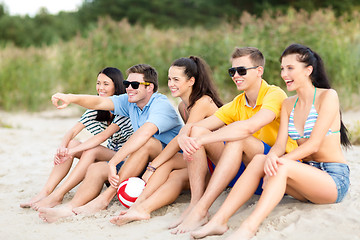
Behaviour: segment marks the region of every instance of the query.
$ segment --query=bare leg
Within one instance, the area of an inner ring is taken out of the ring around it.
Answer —
[[[162,165],[155,171],[146,185],[146,187],[139,197],[137,199],[133,206],[135,206],[141,203],[146,200],[165,183],[168,179],[173,170],[181,169],[185,169],[187,165],[185,161],[184,162],[182,158],[182,154],[178,153],[176,153],[173,158],[172,158]]]
[[[183,189],[189,187],[187,169],[183,169],[179,170],[174,170],[170,175],[167,181],[157,190],[149,197],[145,200],[135,205],[131,206],[129,210],[125,214],[115,217],[110,220],[113,224],[122,225],[132,221],[143,220],[149,219],[151,212],[169,204],[176,200],[176,199],[180,194]]]
[[[69,203],[69,204],[75,212],[77,207],[82,206],[95,198],[100,193],[104,183],[107,181],[108,173],[109,168],[107,162],[97,162],[99,163],[94,163],[89,166],[86,174],[84,179],[78,188],[78,189],[73,198]]]
[[[68,203],[60,206],[56,208],[39,208],[39,217],[46,222],[54,222],[62,218],[67,217],[73,216],[77,214],[74,210],[77,207],[81,206],[97,196],[100,192],[103,186],[103,183],[107,180],[108,172],[108,164],[105,162],[100,162],[98,163],[94,163],[90,165],[87,172],[84,180],[78,189],[73,199]]]
[[[251,162],[239,179],[237,181],[224,202],[220,208],[209,222],[200,228],[195,231],[191,232],[192,238],[203,238],[210,235],[220,235],[226,232],[228,229],[227,223],[229,219],[242,205],[248,201],[256,190],[261,178],[264,176],[264,171],[263,173],[264,165],[265,155],[257,155]]]
[[[204,194],[189,214],[173,233],[177,234],[191,231],[201,226],[206,220],[208,214],[208,210],[216,199],[235,176],[238,171],[239,170],[243,155],[248,159],[252,159],[256,153],[263,153],[263,145],[261,141],[251,136],[243,140],[226,143],[225,148],[217,165]]]
[[[53,192],[55,188],[67,174],[69,171],[71,167],[73,160],[73,159],[69,160],[62,164],[58,165],[54,165],[54,166],[46,183],[40,192],[35,196],[28,201],[20,204],[20,207],[24,208],[28,208],[33,206],[34,204],[48,196]]]
[[[134,153],[129,157],[121,168],[118,174],[120,177],[120,182],[128,178],[140,175],[143,170],[150,159],[154,159],[162,150],[162,146],[160,141],[154,138],[150,138],[148,142],[144,146]],[[116,194],[117,189],[110,187],[106,191],[101,194],[90,202],[83,206],[82,207],[74,208],[74,210],[77,214],[84,213],[91,214],[104,209],[108,206],[110,202]],[[107,179],[107,175],[104,181],[104,183]]]
[[[69,159],[69,160],[63,163],[64,164],[54,165],[54,166],[51,172],[47,181],[44,186],[39,193],[28,201],[20,204],[20,207],[24,208],[28,208],[33,206],[36,203],[44,198],[48,196],[53,192],[56,187],[63,179],[68,173],[72,165],[73,161],[73,159]],[[73,140],[69,143],[69,147],[73,147],[77,145],[81,144],[81,142],[74,140]],[[82,153],[80,153],[75,157],[80,157]]]
[[[203,146],[197,153],[193,155],[193,160],[188,163],[188,170],[189,178],[191,193],[191,198],[189,206],[187,208],[176,221],[169,225],[169,229],[175,228],[182,223],[184,219],[188,214],[201,197],[205,190],[206,180],[206,176],[208,172],[206,158],[206,152]]]
[[[301,195],[301,200],[304,198],[316,203],[324,204],[335,203],[337,196],[337,191],[335,182],[327,173],[316,168],[294,161],[283,159],[283,165],[280,165],[277,174],[274,176],[270,177],[264,190],[254,210],[248,218],[243,223],[237,231],[233,234],[231,239],[239,239],[240,235],[244,239],[249,239],[255,235],[258,228],[263,221],[265,219],[281,200],[285,192],[291,194],[295,192],[294,197]]]
[[[207,145],[201,148],[192,156],[193,160],[188,162],[188,168],[189,178],[191,193],[191,200],[189,205],[185,211],[182,214],[178,220],[177,220],[169,226],[169,229],[174,228],[171,233],[177,233],[178,231],[177,227],[181,224],[201,198],[205,191],[207,180],[206,182],[206,178],[208,173],[207,160],[207,154],[210,156],[211,160],[217,162],[220,157],[224,147],[224,143],[220,142]],[[199,127],[193,127],[191,134],[192,137],[196,137],[211,132],[207,129]]]
[[[105,147],[101,146],[96,147],[85,151],[82,154],[79,162],[69,176],[61,186],[54,191],[47,197],[43,199],[37,203],[35,203],[33,207],[35,210],[41,207],[53,207],[61,203],[64,196],[67,193],[84,179],[86,172],[89,166],[97,160],[100,161],[106,161],[110,159],[114,156],[116,152]]]

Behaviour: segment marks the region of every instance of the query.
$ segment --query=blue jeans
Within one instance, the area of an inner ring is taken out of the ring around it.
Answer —
[[[318,162],[310,161],[308,162],[304,162],[304,163],[317,168],[329,174],[333,179],[335,181],[338,193],[337,200],[336,198],[336,203],[341,202],[347,193],[349,188],[350,182],[349,178],[350,172],[349,168],[347,164],[330,162],[329,163],[325,162]]]

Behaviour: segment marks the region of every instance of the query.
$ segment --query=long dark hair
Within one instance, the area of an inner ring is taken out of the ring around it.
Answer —
[[[319,55],[315,52],[310,49],[310,48],[300,44],[292,44],[285,49],[280,58],[280,63],[282,58],[288,55],[296,54],[298,55],[297,60],[303,63],[307,66],[312,66],[313,70],[310,76],[312,82],[315,87],[320,88],[330,89],[331,88],[329,79],[326,73],[323,61]],[[348,131],[342,121],[342,115],[340,110],[340,120],[341,126],[340,130],[341,136],[341,144],[345,147],[351,146],[348,136]]]
[[[180,58],[174,61],[171,66],[184,67],[184,72],[186,76],[190,79],[192,77],[196,78],[194,84],[192,88],[192,92],[190,96],[189,103],[187,110],[191,109],[197,100],[199,100],[202,96],[206,95],[210,97],[218,107],[222,107],[223,103],[218,94],[213,80],[210,68],[204,60],[199,57],[193,56],[188,57],[190,58]]]
[[[115,89],[114,95],[118,95],[123,94],[127,91],[126,90],[123,84],[124,79],[122,74],[120,70],[116,68],[112,67],[106,67],[98,73],[98,75],[103,74],[110,78],[113,81]],[[111,115],[109,111],[99,110],[97,110],[97,115],[96,120],[99,121],[112,121],[114,117],[115,116]]]

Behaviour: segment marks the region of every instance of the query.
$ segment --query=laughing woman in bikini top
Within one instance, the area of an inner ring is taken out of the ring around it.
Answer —
[[[286,48],[281,57],[281,75],[289,91],[296,91],[296,95],[285,99],[282,105],[280,125],[276,142],[267,155],[258,155],[253,159],[228,196],[226,200],[210,222],[191,234],[196,238],[217,234],[221,234],[228,230],[227,221],[252,195],[261,177],[266,176],[266,182],[263,186],[263,192],[253,212],[247,217],[238,230],[226,239],[251,239],[256,233],[260,225],[281,200],[285,193],[301,201],[319,204],[327,204],[340,202],[345,196],[349,187],[349,168],[344,157],[341,146],[349,147],[350,143],[347,135],[347,131],[341,120],[338,96],[335,90],[331,89],[320,56],[307,47],[299,44],[293,44]],[[288,136],[297,141],[299,147],[286,154],[284,153]]]

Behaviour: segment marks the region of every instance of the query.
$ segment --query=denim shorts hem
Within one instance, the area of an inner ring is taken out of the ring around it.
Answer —
[[[347,164],[342,163],[328,162],[324,162],[318,163],[320,162],[309,161],[311,162],[303,162],[305,163],[315,167],[326,172],[331,176],[335,183],[337,188],[338,195],[336,200],[336,204],[337,203],[341,202],[346,195],[348,191],[350,183],[349,174],[350,176],[350,170]]]

